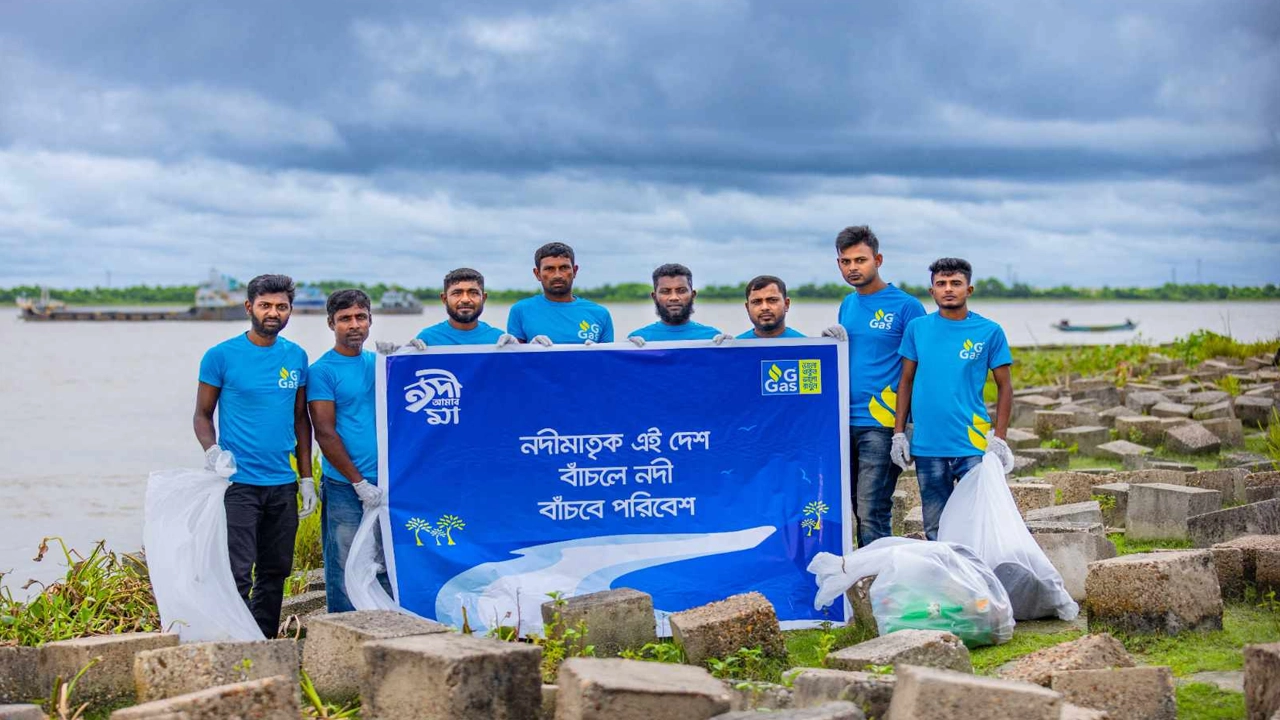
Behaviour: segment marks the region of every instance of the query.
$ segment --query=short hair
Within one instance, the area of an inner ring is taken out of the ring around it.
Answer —
[[[572,248],[566,244],[559,242],[552,242],[543,245],[535,251],[534,257],[535,263],[535,267],[540,268],[541,260],[548,257],[567,257],[572,263],[576,262],[574,252]]]
[[[660,266],[653,271],[652,275],[652,279],[655,290],[659,279],[665,277],[686,277],[691,288],[693,284],[693,275],[691,270],[687,267],[678,263],[667,263]]]
[[[247,299],[251,304],[259,296],[267,294],[286,293],[291,306],[295,298],[296,288],[293,279],[287,275],[275,274],[264,274],[253,278],[247,285]]]
[[[337,312],[354,307],[360,307],[371,311],[371,300],[367,293],[362,290],[354,288],[336,290],[328,296],[326,303],[326,310],[328,318],[332,320]]]
[[[776,285],[785,299],[787,296],[787,288],[785,282],[776,276],[768,275],[760,275],[750,280],[746,286],[745,295],[749,299],[751,292],[762,290],[771,285]]]
[[[476,282],[480,287],[483,292],[485,283],[483,275],[479,271],[466,267],[453,270],[446,274],[443,281],[443,291],[447,292],[450,287],[460,282]]]
[[[963,259],[957,258],[943,257],[933,262],[929,267],[931,275],[931,284],[934,277],[938,274],[942,274],[946,275],[960,273],[964,275],[967,283],[972,281],[972,267],[970,263]]]
[[[865,226],[849,226],[838,234],[835,243],[837,252],[842,253],[849,248],[861,244],[868,245],[873,255],[879,254],[879,240],[869,227]]]

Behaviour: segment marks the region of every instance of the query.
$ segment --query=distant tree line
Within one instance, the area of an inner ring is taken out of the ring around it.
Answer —
[[[1065,286],[1038,288],[1022,283],[1007,285],[995,277],[975,281],[975,296],[984,298],[1185,301],[1280,299],[1280,287],[1272,283],[1261,286],[1232,286],[1213,284],[1166,284],[1157,287],[1101,288],[1080,288]],[[185,305],[192,303],[196,289],[196,285],[155,286],[136,285],[117,288],[86,288],[50,289],[51,297],[72,305],[162,304]],[[642,302],[648,300],[651,287],[648,283],[620,283],[576,290],[579,296],[602,302]],[[839,300],[851,291],[847,285],[836,283],[807,283],[789,288],[790,297],[799,300]],[[406,290],[402,286],[379,283],[370,285],[339,280],[312,282],[326,294],[340,288],[355,287],[363,289],[377,301],[388,289]],[[745,295],[745,282],[733,285],[709,285],[698,289],[700,298],[710,300],[742,300]],[[0,303],[11,304],[19,296],[40,297],[39,286],[17,286],[10,288],[0,288]],[[534,289],[513,290],[489,289],[490,299],[496,302],[511,302],[533,295]],[[429,301],[437,298],[440,288],[427,287],[407,290],[422,300]],[[899,283],[898,287],[911,294],[922,297],[928,296],[927,286]]]

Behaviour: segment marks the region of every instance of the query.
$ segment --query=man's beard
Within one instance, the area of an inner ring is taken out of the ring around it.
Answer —
[[[266,337],[273,337],[283,330],[288,321],[282,318],[277,326],[273,328],[267,328],[264,321],[259,319],[256,315],[251,313],[250,316],[252,329],[257,334]]]
[[[676,325],[682,324],[688,321],[693,313],[693,302],[686,304],[679,310],[674,311],[668,310],[665,305],[655,302],[655,308],[659,317],[664,323]]]
[[[776,316],[773,320],[766,322],[762,322],[756,325],[756,329],[766,333],[775,331],[782,326],[783,320],[782,316]]]
[[[477,306],[469,317],[464,317],[462,313],[447,305],[446,306],[446,312],[449,318],[460,324],[466,324],[477,321],[483,312],[483,305]]]

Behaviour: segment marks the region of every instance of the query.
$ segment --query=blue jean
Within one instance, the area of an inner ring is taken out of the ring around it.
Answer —
[[[363,505],[350,482],[325,476],[321,484],[321,528],[327,607],[328,612],[346,612],[354,610],[347,595],[345,585],[345,566],[354,537],[363,518]],[[390,592],[388,578],[383,574],[378,577],[384,587]]]
[[[921,495],[923,520],[927,540],[936,540],[940,516],[957,482],[974,467],[981,463],[982,456],[944,458],[934,457],[915,457],[914,461]]]
[[[879,427],[850,427],[850,447],[851,477],[854,483],[854,496],[858,545],[863,548],[872,541],[891,535],[892,496],[901,470],[889,460],[892,443],[892,429]]]

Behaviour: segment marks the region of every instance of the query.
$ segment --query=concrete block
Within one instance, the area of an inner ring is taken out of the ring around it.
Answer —
[[[898,536],[906,534],[904,527],[905,519],[911,507],[919,507],[919,504],[913,506],[909,505],[909,495],[903,490],[896,490],[891,497],[891,534]]]
[[[1121,643],[1108,633],[1097,633],[1083,636],[1075,640],[1042,649],[1003,665],[997,671],[997,676],[1005,679],[1022,681],[1048,687],[1055,672],[1135,666],[1135,662]]]
[[[1107,479],[1111,482],[1122,482],[1132,485],[1157,483],[1169,485],[1186,485],[1187,472],[1182,470],[1157,468],[1145,468],[1141,469],[1124,471],[1113,474]]]
[[[1109,408],[1122,402],[1121,392],[1112,381],[1104,381],[1106,385],[1084,389],[1077,391],[1072,388],[1072,396],[1079,401],[1093,401],[1102,407]]]
[[[1150,408],[1149,414],[1154,417],[1169,418],[1189,418],[1194,410],[1192,406],[1180,403],[1166,402],[1161,402]]]
[[[1034,415],[1035,411],[1049,410],[1058,405],[1063,404],[1060,400],[1042,395],[1022,395],[1014,398],[1011,422],[1015,427],[1034,427]]]
[[[37,671],[37,661],[40,650],[32,647],[0,646],[0,704],[11,703],[22,703],[48,696],[50,689],[41,681]]]
[[[1177,720],[1177,711],[1174,680],[1170,668],[1161,666],[1066,671],[1053,674],[1051,688],[1062,693],[1066,702],[1106,712],[1113,718],[1132,718],[1136,720]]]
[[[1245,482],[1247,487],[1267,487],[1280,486],[1280,471],[1269,470],[1271,471],[1255,471],[1246,476]]]
[[[1131,486],[1127,483],[1119,482],[1094,486],[1093,490],[1095,497],[1110,498],[1110,503],[1099,502],[1103,517],[1103,524],[1107,527],[1124,527],[1127,517],[1128,495]]]
[[[916,506],[908,510],[902,522],[902,532],[903,536],[910,536],[914,534],[923,534],[924,530],[923,511],[921,506]]]
[[[1095,562],[1090,565],[1086,585],[1086,597],[1082,607],[1088,615],[1088,625],[1091,632],[1112,629],[1133,633],[1162,633],[1172,635],[1191,630],[1222,629],[1222,598],[1211,552],[1203,550],[1191,551],[1133,554]]]
[[[649,594],[628,587],[571,597],[558,609],[553,601],[542,604],[541,611],[544,625],[550,625],[556,612],[560,613],[562,627],[576,627],[581,621],[588,629],[587,643],[595,646],[596,657],[616,657],[623,649],[636,649],[657,640],[653,602]]]
[[[1070,460],[1070,455],[1066,448],[1036,448],[1017,451],[1018,455],[1036,460],[1036,468],[1067,468]]]
[[[896,680],[895,675],[826,669],[805,669],[793,678],[793,702],[795,707],[802,708],[812,707],[833,701],[848,701],[860,706],[869,717],[880,718],[886,715],[892,698]]]
[[[1155,445],[1161,443],[1163,439],[1165,428],[1158,418],[1146,416],[1126,417],[1122,416],[1115,418],[1114,427],[1119,438],[1143,445]]]
[[[1108,428],[1096,425],[1064,428],[1053,432],[1052,437],[1064,443],[1069,447],[1078,445],[1078,451],[1081,456],[1095,457],[1099,456],[1098,447],[1110,441],[1110,432]]]
[[[1027,521],[1075,522],[1102,523],[1103,519],[1099,502],[1092,500],[1081,501],[1028,511],[1026,515]]]
[[[1234,398],[1234,413],[1243,423],[1252,427],[1266,428],[1271,421],[1272,413],[1277,407],[1275,400],[1265,397],[1245,395]]]
[[[1192,414],[1194,420],[1201,421],[1215,419],[1233,419],[1231,403],[1226,401],[1196,407]]]
[[[1209,419],[1200,421],[1202,426],[1219,438],[1222,447],[1244,447],[1244,435],[1243,426],[1240,420],[1233,418],[1221,418],[1219,419]]]
[[[866,720],[866,716],[858,706],[849,702],[837,701],[810,708],[783,710],[769,714],[769,718],[779,720]],[[715,720],[751,720],[759,718],[759,713],[753,710],[732,712],[726,714],[715,716]]]
[[[1247,715],[1249,720],[1265,720],[1280,712],[1280,643],[1249,645],[1244,648],[1245,675],[1244,680]]]
[[[1032,536],[1047,558],[1061,576],[1068,594],[1077,602],[1083,601],[1089,564],[1115,555],[1114,545],[1104,537],[1100,538],[1086,529],[1072,532],[1045,532],[1043,528],[1031,527]]]
[[[764,596],[756,591],[729,597],[724,600],[672,614],[669,618],[675,642],[683,647],[687,663],[701,666],[707,659],[724,657],[742,648],[760,647],[766,657],[786,658],[786,649],[774,608]]]
[[[1251,583],[1257,585],[1260,592],[1264,593],[1270,589],[1276,589],[1280,594],[1280,568],[1275,567],[1280,559],[1280,535],[1246,535],[1212,547],[1214,551],[1232,549],[1241,551],[1240,572],[1243,583]]]
[[[1224,509],[1188,518],[1188,535],[1196,547],[1206,547],[1247,535],[1280,535],[1280,499],[1273,499]]]
[[[730,711],[731,699],[723,684],[711,677],[707,671],[698,667],[616,659],[570,658],[563,663],[559,671],[556,720],[702,720]]]
[[[1245,480],[1248,473],[1240,468],[1225,468],[1214,470],[1200,471],[1187,474],[1185,480],[1187,486],[1218,491],[1221,495],[1224,506],[1244,502],[1246,485]]]
[[[1230,403],[1231,397],[1229,393],[1218,390],[1203,390],[1191,393],[1185,398],[1185,403],[1198,408],[1211,406],[1223,403]]]
[[[895,492],[903,492],[906,496],[906,509],[921,505],[921,496],[918,477],[914,473],[910,475],[900,475],[895,488]]]
[[[1008,487],[1020,513],[1024,516],[1030,510],[1048,507],[1052,506],[1054,501],[1054,486],[1044,483],[1009,483]]]
[[[1124,417],[1142,417],[1139,413],[1129,408],[1122,406],[1109,407],[1098,412],[1099,423],[1109,428],[1114,428],[1117,419]]]
[[[1219,463],[1221,467],[1241,467],[1260,462],[1266,462],[1267,458],[1261,454],[1250,452],[1235,451],[1235,452],[1226,453],[1221,456]]]
[[[370,641],[449,632],[448,626],[393,611],[373,610],[316,615],[309,620],[306,640],[302,654],[302,665],[320,695],[327,699],[344,703],[356,698],[365,669],[363,643]]]
[[[213,687],[279,676],[296,685],[298,681],[299,660],[297,641],[290,639],[250,642],[213,642],[188,644],[137,653],[134,658],[133,673],[137,699],[140,703],[183,695]]]
[[[1070,504],[1089,501],[1091,497],[1093,486],[1113,481],[1109,478],[1087,473],[1067,471],[1056,471],[1046,473],[1040,480],[1052,485],[1055,489],[1055,502],[1062,504]]]
[[[1210,548],[1220,589],[1224,600],[1241,599],[1245,592],[1245,553],[1241,548],[1224,545],[1216,545]]]
[[[1040,468],[1040,459],[1036,457],[1020,454],[1014,454],[1014,467],[1012,473],[1014,476],[1029,474],[1033,473]],[[1025,451],[1018,451],[1020,453]]]
[[[297,720],[301,713],[296,682],[283,677],[273,677],[216,687],[171,698],[158,700],[115,711],[110,716],[111,720],[234,720],[240,718],[258,720]]]
[[[0,720],[49,720],[40,706],[35,704],[0,704]]]
[[[1041,441],[1038,435],[1032,432],[1019,428],[1009,428],[1007,433],[1006,440],[1010,447],[1015,450],[1033,448],[1039,448]]]
[[[1110,720],[1110,715],[1104,711],[1086,708],[1068,703],[1064,703],[1062,711],[1061,720]]]
[[[833,652],[827,656],[827,665],[830,669],[852,671],[865,671],[868,666],[885,666],[910,665],[941,668],[962,672],[972,673],[972,667],[969,652],[957,636],[947,632],[927,630],[901,630]]]
[[[78,700],[95,706],[113,704],[123,700],[135,700],[133,669],[136,654],[144,651],[176,646],[179,641],[178,634],[162,633],[128,633],[74,639],[49,643],[43,646],[38,656],[37,675],[43,687],[50,688],[59,676],[68,682],[95,658],[101,659],[78,680],[75,692]]]
[[[1153,391],[1137,391],[1126,393],[1124,404],[1128,408],[1144,414],[1149,412],[1152,408],[1158,404],[1168,402],[1168,398],[1162,393]]]
[[[975,676],[931,668],[904,666],[897,670],[898,680],[886,720],[1005,720],[1012,717],[1021,720],[1060,720],[1063,702],[1061,693],[1028,683]]]
[[[1130,486],[1126,522],[1126,537],[1135,540],[1184,540],[1188,538],[1187,522],[1190,517],[1214,511],[1222,507],[1221,493],[1213,490],[1156,483],[1158,484],[1138,484]]]
[[[1053,433],[1059,430],[1074,426],[1074,413],[1069,411],[1053,410],[1043,410],[1034,412],[1034,426],[1036,434],[1040,437],[1046,439],[1053,436]]]
[[[1153,454],[1154,449],[1122,439],[1103,443],[1097,447],[1097,456],[1106,459],[1115,460],[1123,462],[1126,458],[1135,456],[1141,457]]]
[[[281,616],[282,623],[291,616],[302,618],[324,613],[327,607],[327,596],[325,590],[312,590],[307,592],[285,598],[282,603]]]
[[[1218,437],[1198,423],[1190,423],[1166,431],[1164,444],[1167,450],[1175,453],[1192,455],[1215,454],[1219,452],[1221,447],[1221,442]]]
[[[362,717],[366,720],[390,720],[410,717],[422,720],[536,720],[541,710],[541,648],[529,645],[448,633],[438,633],[372,641],[364,644],[365,668],[361,682]],[[557,714],[563,712],[564,686],[561,682],[557,703]]]
[[[556,712],[556,701],[558,693],[558,685],[543,684],[541,689],[542,693],[540,711],[540,720],[554,720]]]
[[[853,619],[854,624],[866,637],[875,637],[879,636],[878,625],[873,614],[873,610],[869,595],[871,586],[878,576],[873,574],[858,581],[845,592],[854,614]]]
[[[760,682],[743,683],[739,680],[725,679],[722,682],[731,699],[731,711],[767,711],[784,710],[793,707],[793,689],[780,684]]]
[[[1244,501],[1249,504],[1258,503],[1268,500],[1280,498],[1280,486],[1266,486],[1262,487],[1247,487],[1245,491],[1245,496]]]

